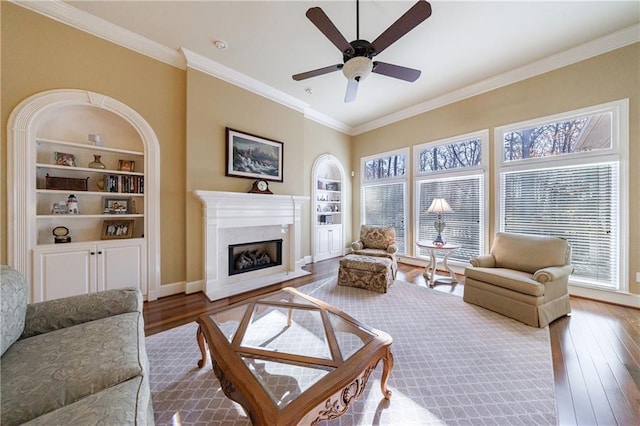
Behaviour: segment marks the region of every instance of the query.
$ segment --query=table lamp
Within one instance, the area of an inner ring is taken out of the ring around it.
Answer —
[[[434,198],[430,206],[427,211],[429,213],[437,213],[437,218],[435,222],[434,221],[434,226],[438,233],[436,238],[433,242],[434,245],[445,245],[445,242],[442,237],[442,232],[446,225],[442,218],[443,213],[447,213],[453,211],[447,202],[444,198]]]

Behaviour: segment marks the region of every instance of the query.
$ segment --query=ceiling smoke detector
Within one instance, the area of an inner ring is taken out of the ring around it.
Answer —
[[[216,48],[220,50],[223,50],[227,48],[228,46],[228,45],[225,41],[221,40],[214,40],[213,43]]]

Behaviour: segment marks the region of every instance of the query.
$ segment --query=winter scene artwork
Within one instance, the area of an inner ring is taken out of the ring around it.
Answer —
[[[254,179],[262,179],[283,182],[283,143],[281,142],[245,133],[230,128],[226,128],[227,150],[226,160],[227,164],[226,175],[230,176]]]

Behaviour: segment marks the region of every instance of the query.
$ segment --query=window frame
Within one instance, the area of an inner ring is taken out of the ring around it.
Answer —
[[[397,255],[408,255],[409,231],[408,227],[409,199],[409,179],[411,163],[410,152],[410,148],[407,147],[379,153],[360,158],[360,224],[365,226],[365,188],[391,184],[404,183],[404,201],[404,208],[403,222],[405,225],[404,234],[405,244],[405,252],[398,251]],[[377,179],[369,181],[365,181],[365,165],[367,161],[382,158],[389,157],[396,155],[404,155],[405,159],[405,171],[403,176],[399,176]]]
[[[628,293],[629,287],[628,271],[629,259],[629,207],[628,202],[629,180],[628,158],[629,140],[629,98],[610,102],[501,126],[494,129],[495,156],[495,189],[494,219],[498,230],[504,231],[503,174],[540,169],[594,165],[613,162],[618,162],[618,206],[616,219],[618,224],[618,240],[616,245],[618,270],[614,273],[617,286],[613,288],[577,280],[570,277],[569,284],[583,288],[611,292]],[[553,156],[508,161],[504,161],[504,134],[511,132],[554,122],[569,120],[599,113],[612,113],[611,127],[612,135],[610,148]]]
[[[418,239],[419,230],[420,206],[419,200],[420,194],[420,184],[425,181],[457,180],[475,176],[481,175],[480,200],[480,217],[481,223],[479,227],[481,234],[479,238],[480,245],[478,254],[483,254],[487,252],[489,241],[489,224],[490,210],[489,195],[490,185],[489,166],[490,162],[489,145],[489,128],[428,142],[413,146],[413,183],[414,189],[413,204],[413,239],[414,243],[411,252],[413,256],[419,259],[428,259],[428,256],[420,254],[420,250],[415,243]],[[419,165],[420,157],[420,152],[426,148],[433,148],[462,142],[471,139],[479,139],[481,143],[481,160],[479,165],[438,171],[420,171]],[[449,263],[459,266],[468,266],[467,263],[451,259]]]

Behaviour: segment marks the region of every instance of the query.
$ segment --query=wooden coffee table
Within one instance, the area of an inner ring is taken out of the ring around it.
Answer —
[[[199,325],[197,339],[203,357],[197,364],[201,369],[206,363],[205,339],[209,349],[213,369],[226,396],[237,402],[244,408],[254,425],[278,425],[311,424],[341,416],[356,399],[363,393],[370,375],[379,362],[383,360],[381,387],[383,397],[388,400],[392,394],[386,385],[393,366],[393,357],[391,351],[392,338],[387,334],[359,322],[335,307],[290,288],[285,288],[276,292],[246,300],[200,316],[197,321]]]

